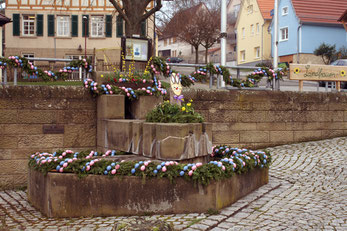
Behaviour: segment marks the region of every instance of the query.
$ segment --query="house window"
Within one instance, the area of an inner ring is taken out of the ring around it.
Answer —
[[[256,25],[256,34],[259,34],[260,32],[260,27],[258,22]]]
[[[58,16],[57,19],[57,36],[70,36],[70,20],[69,16]]]
[[[34,58],[35,57],[34,54],[30,53],[31,54],[27,54],[29,53],[25,54],[23,52],[22,57],[29,59],[30,62],[34,64],[34,61],[30,61],[29,57],[30,58]]]
[[[247,8],[247,10],[248,14],[252,14],[253,12],[253,5],[249,5]]]
[[[288,14],[288,7],[286,6],[287,7],[283,7],[282,10],[282,14],[283,16]]]
[[[240,52],[241,61],[245,61],[245,50],[244,50]]]
[[[251,24],[250,28],[251,32],[251,36],[255,35],[254,34],[254,24]]]
[[[281,28],[280,31],[280,41],[284,41],[288,40],[288,27],[283,27],[285,28]]]
[[[242,31],[242,37],[244,40],[245,36],[245,28],[243,26]]]
[[[23,35],[26,36],[34,36],[35,34],[35,15],[23,15]]]
[[[255,54],[255,58],[258,59],[260,58],[260,47],[255,47],[254,50]]]
[[[91,37],[104,37],[104,16],[92,16],[91,19]]]

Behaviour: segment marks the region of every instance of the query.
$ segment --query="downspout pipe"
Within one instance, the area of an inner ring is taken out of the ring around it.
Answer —
[[[301,40],[300,36],[301,38],[300,34],[302,26],[302,25],[301,21],[297,29],[297,62],[299,65],[300,61],[300,38]]]

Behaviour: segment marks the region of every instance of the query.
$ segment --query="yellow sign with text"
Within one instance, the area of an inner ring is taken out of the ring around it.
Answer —
[[[290,64],[290,74],[289,78],[292,80],[323,81],[347,81],[347,66],[332,66],[326,65],[304,64]]]

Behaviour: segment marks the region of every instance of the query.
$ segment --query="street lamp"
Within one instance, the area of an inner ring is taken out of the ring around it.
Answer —
[[[85,29],[84,27],[85,31],[84,29],[85,33],[85,58],[87,61],[87,49],[86,51],[87,47],[87,21],[88,17],[87,16],[83,16],[83,19],[85,23]]]

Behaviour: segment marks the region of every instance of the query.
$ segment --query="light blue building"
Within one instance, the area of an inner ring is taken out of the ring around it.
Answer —
[[[278,20],[279,24],[278,45],[278,54],[280,62],[297,63],[322,63],[322,58],[313,55],[314,50],[324,42],[325,44],[336,45],[337,50],[343,46],[347,46],[347,33],[342,24],[337,21],[347,8],[347,0],[342,1],[340,0],[304,0],[279,0]],[[272,41],[274,38],[273,22],[271,25]],[[274,48],[272,42],[272,56]]]

